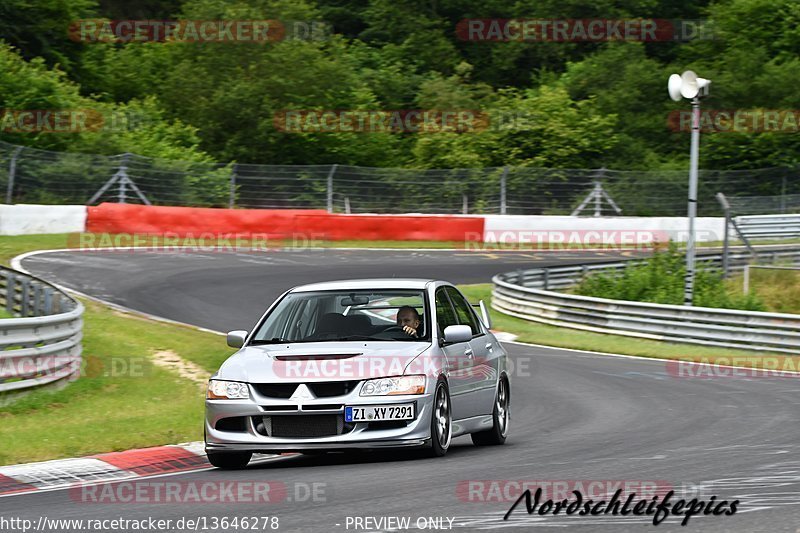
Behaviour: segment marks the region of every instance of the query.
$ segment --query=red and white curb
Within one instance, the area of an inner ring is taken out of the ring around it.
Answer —
[[[64,489],[76,486],[110,482],[202,470],[211,468],[205,455],[203,442],[188,443],[100,454],[82,458],[65,459],[8,466],[0,466],[0,497],[26,493]],[[266,458],[276,458],[281,456],[260,456]]]

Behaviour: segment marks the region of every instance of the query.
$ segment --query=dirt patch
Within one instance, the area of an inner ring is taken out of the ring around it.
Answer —
[[[163,350],[155,352],[152,356],[152,360],[155,365],[164,368],[174,371],[183,378],[188,379],[201,385],[205,385],[210,377],[209,373],[198,365],[190,361],[184,360],[172,350]]]

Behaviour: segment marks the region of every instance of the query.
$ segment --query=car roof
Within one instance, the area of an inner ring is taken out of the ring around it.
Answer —
[[[377,278],[373,279],[362,279],[340,280],[316,283],[298,286],[292,289],[291,292],[303,292],[333,290],[362,289],[413,289],[420,290],[425,289],[429,283],[437,283],[450,284],[446,282],[437,282],[437,280],[414,278]]]

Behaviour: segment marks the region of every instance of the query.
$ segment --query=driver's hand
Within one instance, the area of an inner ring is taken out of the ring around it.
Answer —
[[[414,337],[417,337],[417,330],[409,326],[403,326],[403,331],[407,334]]]

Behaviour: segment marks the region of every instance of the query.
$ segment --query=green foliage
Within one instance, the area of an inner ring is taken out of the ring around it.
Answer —
[[[587,276],[570,291],[575,294],[621,300],[639,301],[678,305],[683,303],[686,270],[685,266],[686,256],[673,241],[666,250],[656,252],[647,260],[630,262],[622,271],[620,275],[599,273]],[[721,274],[718,270],[698,268],[695,274],[693,304],[700,307],[706,307],[740,309],[756,311],[765,311],[767,306],[753,293],[746,295],[727,290]]]
[[[800,5],[796,0],[541,0],[445,0],[440,2],[371,0],[147,0],[132,5],[121,0],[8,0],[0,6],[0,33],[10,46],[0,46],[0,106],[11,109],[51,109],[82,106],[108,113],[134,113],[142,119],[136,130],[65,136],[0,133],[0,140],[56,150],[108,153],[135,152],[160,158],[270,164],[328,164],[430,168],[500,166],[633,169],[686,169],[689,138],[667,128],[667,114],[689,106],[669,101],[664,87],[667,74],[691,68],[715,81],[705,109],[799,109],[800,101],[796,87],[800,74]],[[95,17],[114,19],[265,19],[289,21],[323,21],[333,27],[333,35],[317,40],[291,39],[268,43],[77,43],[66,38],[70,21]],[[472,42],[461,40],[455,29],[464,18],[625,19],[653,15],[666,19],[708,19],[714,38],[682,42]],[[494,127],[482,132],[425,134],[287,133],[275,128],[274,116],[284,110],[416,109],[478,110],[492,117]],[[783,133],[706,134],[700,164],[706,169],[745,169],[800,165],[800,136]],[[629,195],[626,212],[647,210]],[[773,183],[758,194],[778,194]]]

